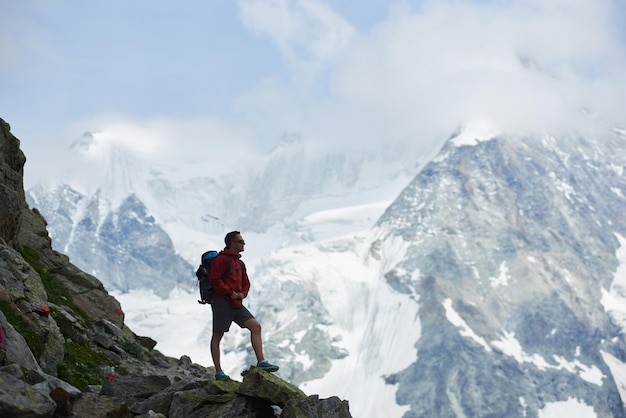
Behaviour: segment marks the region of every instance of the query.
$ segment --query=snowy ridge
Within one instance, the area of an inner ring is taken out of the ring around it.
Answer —
[[[575,136],[565,138],[549,135],[538,138],[493,136],[488,128],[453,137],[435,158],[423,166],[380,157],[317,153],[309,157],[301,141],[287,141],[264,163],[250,169],[242,181],[232,183],[226,178],[184,178],[152,172],[145,181],[160,214],[154,217],[193,265],[203,249],[220,248],[224,230],[241,229],[248,244],[244,256],[253,283],[247,304],[263,325],[266,356],[281,365],[280,376],[322,396],[338,395],[350,401],[354,416],[440,416],[537,416],[553,418],[569,414],[584,417],[625,416],[622,399],[625,392],[624,313],[621,307],[624,223],[615,208],[623,207],[626,185],[623,176],[625,145],[619,133],[602,143]],[[196,302],[196,291],[173,290],[166,301],[140,291],[118,295],[131,328],[160,342],[156,348],[171,356],[190,355],[193,361],[209,365],[210,311]],[[246,333],[234,326],[224,339],[224,365],[233,377],[254,361]],[[370,169],[389,163],[378,179]],[[210,182],[211,197],[196,191]],[[415,177],[407,182],[411,166]]]
[[[411,294],[419,295],[422,336],[417,344],[417,361],[394,377],[399,381],[398,401],[412,403],[411,412],[419,416],[431,414],[465,416],[468,410],[507,400],[498,408],[497,416],[557,415],[576,410],[583,416],[624,416],[623,365],[624,333],[613,326],[623,329],[624,319],[618,304],[622,266],[608,293],[606,277],[614,274],[614,259],[621,259],[621,250],[615,247],[614,230],[624,231],[626,226],[613,209],[624,205],[625,178],[615,176],[615,167],[624,167],[624,142],[615,137],[593,138],[544,136],[540,138],[500,137],[459,148],[452,140],[400,195],[376,225],[389,228],[388,238],[400,237],[411,243],[402,262],[386,277],[389,282]],[[464,393],[484,390],[490,381],[492,386],[481,399],[468,399]],[[448,399],[439,398],[433,380],[445,385]],[[513,391],[506,390],[507,376],[516,376],[518,380]],[[536,383],[559,380],[561,391],[553,392],[553,386]],[[609,318],[599,299],[614,309]],[[615,252],[615,258],[596,256]],[[538,403],[537,391],[543,393]]]
[[[484,119],[476,119],[460,125],[459,133],[451,138],[450,143],[456,146],[472,146],[478,144],[479,142],[491,140],[501,134],[501,131],[489,121]]]

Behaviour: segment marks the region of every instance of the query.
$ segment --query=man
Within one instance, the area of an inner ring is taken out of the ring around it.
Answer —
[[[225,247],[212,262],[209,279],[211,286],[215,292],[212,303],[213,319],[213,332],[211,342],[211,352],[216,372],[215,377],[218,381],[230,378],[223,371],[220,361],[220,343],[224,333],[229,331],[231,323],[235,322],[242,328],[247,328],[251,334],[251,344],[256,355],[258,368],[272,372],[276,371],[280,368],[265,360],[263,352],[261,333],[261,325],[249,311],[243,305],[242,301],[248,294],[250,284],[243,261],[240,260],[245,243],[239,231],[232,231],[225,235]]]

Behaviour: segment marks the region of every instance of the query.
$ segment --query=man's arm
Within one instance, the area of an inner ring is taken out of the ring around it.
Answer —
[[[229,265],[230,261],[227,256],[222,255],[218,255],[212,262],[210,271],[209,280],[211,286],[215,291],[216,295],[222,296],[229,297],[233,294],[233,290],[225,279],[225,273]]]

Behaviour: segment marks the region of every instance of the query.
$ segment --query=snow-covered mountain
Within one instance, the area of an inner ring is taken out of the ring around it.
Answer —
[[[619,257],[626,230],[626,219],[622,214],[626,201],[626,179],[624,175],[626,140],[622,130],[597,138],[584,138],[578,135],[551,137],[502,136],[469,146],[462,141],[451,140],[436,159],[425,167],[377,222],[381,243],[401,239],[407,246],[399,263],[385,273],[385,280],[395,289],[418,300],[421,328],[415,361],[401,372],[388,376],[387,380],[398,385],[398,402],[411,405],[411,416],[535,416],[550,403],[573,402],[599,417],[625,416],[626,364],[623,314],[626,305],[611,301],[624,301],[623,273]]]
[[[305,242],[321,238],[310,236],[310,228],[302,227],[302,218],[317,211],[358,204],[368,204],[391,201],[406,183],[419,160],[400,149],[375,150],[368,153],[320,152],[296,135],[286,135],[270,155],[251,161],[243,157],[233,161],[227,169],[217,169],[209,157],[182,173],[175,161],[155,166],[146,154],[129,147],[104,134],[87,133],[72,145],[78,168],[59,181],[38,184],[27,190],[27,201],[47,218],[54,246],[70,256],[76,265],[100,278],[108,290],[125,292],[131,289],[153,288],[161,296],[166,296],[175,286],[188,287],[200,255],[208,248],[222,249],[224,232],[237,229],[260,237],[248,250],[256,260],[286,243]],[[217,150],[212,158],[221,158]]]
[[[165,298],[175,285],[187,289],[191,288],[188,278],[195,271],[192,265],[175,252],[172,240],[147,212],[145,205],[133,194],[129,195],[114,209],[109,209],[109,202],[99,190],[94,196],[85,196],[68,185],[58,185],[48,189],[38,184],[27,192],[27,200],[30,206],[38,208],[45,216],[49,224],[48,228],[56,248],[71,256],[72,262],[91,274],[101,279],[108,289],[126,292],[132,289],[148,288]]]
[[[626,417],[625,265],[626,219],[621,215],[626,201],[626,135],[620,129],[597,137],[576,135],[544,136],[505,135],[484,127],[479,130],[461,129],[430,162],[403,150],[387,149],[372,154],[316,153],[303,141],[290,137],[263,162],[219,177],[177,177],[163,171],[148,171],[134,197],[172,241],[175,251],[190,263],[208,246],[219,248],[223,233],[239,228],[249,244],[244,255],[253,284],[248,305],[262,323],[267,357],[281,365],[280,375],[302,386],[308,393],[335,394],[350,401],[353,416],[520,417]],[[145,290],[116,294],[125,309],[127,321],[136,332],[156,338],[162,351],[170,355],[189,354],[194,361],[209,365],[210,312],[195,302],[195,294],[178,288],[165,300],[148,295]],[[233,377],[252,360],[247,334],[234,329],[225,337],[223,362]],[[58,189],[51,189],[57,204],[40,207],[55,241],[54,219],[69,203],[59,198]],[[46,200],[44,189],[33,194],[40,203]],[[81,221],[69,215],[74,229]],[[113,214],[122,206],[110,203]],[[65,192],[75,200],[84,195]]]

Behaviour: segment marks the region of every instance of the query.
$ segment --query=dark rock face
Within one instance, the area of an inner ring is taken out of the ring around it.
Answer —
[[[11,134],[9,125],[0,118],[0,324],[3,330],[4,342],[0,347],[0,417],[56,417],[60,416],[125,418],[134,416],[197,417],[239,416],[272,417],[284,405],[283,418],[311,416],[309,411],[338,411],[335,416],[350,417],[347,401],[310,399],[296,387],[274,375],[254,369],[245,372],[243,383],[233,381],[221,382],[213,380],[213,370],[192,363],[188,357],[177,360],[166,357],[154,349],[156,342],[148,338],[135,335],[124,323],[124,314],[118,301],[108,294],[100,281],[71,264],[66,256],[53,250],[44,219],[38,211],[29,209],[23,192],[23,170],[25,158],[19,147],[19,140]]]
[[[3,204],[0,208],[0,238],[12,245],[20,226],[20,215],[25,207],[24,191],[23,186],[23,169],[26,159],[20,148],[20,142],[10,132],[10,126],[5,122],[0,120],[0,200]]]

